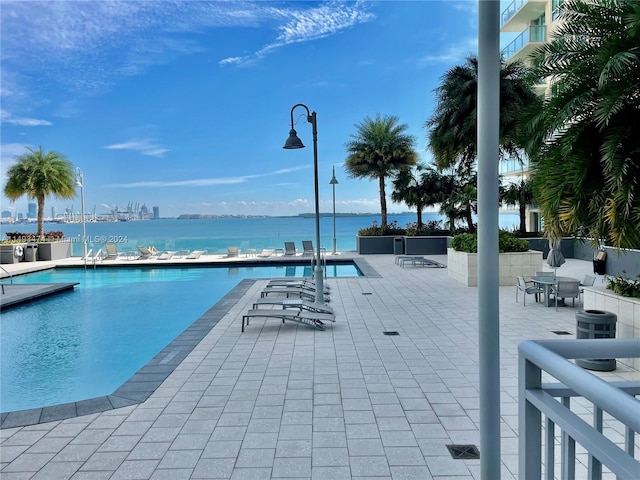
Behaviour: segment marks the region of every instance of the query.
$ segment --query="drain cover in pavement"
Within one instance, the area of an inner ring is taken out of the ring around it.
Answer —
[[[563,331],[559,330],[560,331],[553,331],[551,332],[557,335],[572,335],[572,333],[567,331]]]
[[[362,292],[362,295],[372,295],[372,292]]]
[[[480,459],[480,453],[478,449],[475,445],[446,445],[453,459]]]
[[[383,331],[383,334],[386,335],[394,336],[395,335],[399,335],[399,332],[397,331]]]

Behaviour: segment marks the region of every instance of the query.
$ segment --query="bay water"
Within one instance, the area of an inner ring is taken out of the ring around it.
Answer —
[[[119,251],[136,251],[136,246],[154,246],[158,251],[205,250],[209,253],[226,253],[227,246],[238,246],[241,251],[283,248],[285,241],[293,241],[300,250],[303,240],[311,240],[315,243],[315,217],[268,217],[196,219],[166,219],[119,222],[86,222],[87,247],[95,252],[108,242],[116,243]],[[370,226],[374,221],[380,222],[380,215],[363,215],[359,216],[338,216],[335,220],[335,235],[338,251],[355,251],[357,230]],[[45,231],[61,231],[73,244],[73,256],[82,256],[82,223],[45,223]],[[322,216],[320,220],[321,244],[328,251],[332,251],[334,233],[332,216]],[[500,213],[499,218],[499,227],[512,230],[520,223],[516,213]],[[2,224],[2,237],[6,231],[36,232],[36,223],[14,225]],[[389,222],[395,221],[402,227],[416,220],[416,214],[389,214]],[[444,217],[436,213],[423,213],[423,223],[440,219],[444,225]]]

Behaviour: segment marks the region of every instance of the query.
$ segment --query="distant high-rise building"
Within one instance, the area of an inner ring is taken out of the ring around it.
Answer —
[[[51,208],[51,219],[54,220],[57,218],[57,207],[53,206]]]
[[[155,219],[159,219],[160,217],[159,210],[159,206],[154,206],[153,209],[153,218]]]
[[[37,204],[35,203],[28,203],[27,219],[28,218],[37,218]]]
[[[1,212],[1,217],[4,218],[12,218],[12,212],[8,210],[6,210]]]

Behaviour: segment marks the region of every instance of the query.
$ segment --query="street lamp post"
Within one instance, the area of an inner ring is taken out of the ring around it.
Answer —
[[[332,201],[333,207],[333,255],[336,255],[337,248],[336,233],[336,221],[335,198],[335,186],[339,183],[335,176],[335,167],[332,167],[332,178],[329,183],[332,185],[333,203]]]
[[[311,112],[307,106],[303,104],[297,104],[292,107],[290,114],[291,124],[291,130],[283,148],[286,149],[299,149],[305,147],[294,128],[293,111],[298,107],[303,107],[307,113],[307,122],[312,124],[313,141],[314,171],[315,206],[316,253],[315,275],[315,302],[322,305],[324,301],[323,272],[321,267],[320,224],[319,201],[318,166],[317,141],[317,120],[315,111]]]
[[[81,207],[82,235],[83,255],[82,259],[86,259],[87,254],[86,231],[85,219],[84,200],[84,188],[83,173],[78,166],[76,169],[76,186],[79,186],[81,190]]]

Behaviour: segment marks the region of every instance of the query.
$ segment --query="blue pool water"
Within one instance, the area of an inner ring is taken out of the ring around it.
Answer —
[[[73,269],[57,269],[14,277],[14,283],[39,283],[80,282],[73,291],[42,299],[32,303],[10,309],[2,313],[0,335],[0,411],[4,412],[48,406],[87,399],[110,394],[129,378],[244,278],[265,278],[283,276],[311,276],[310,266],[271,266],[232,268],[225,267],[205,268],[104,268],[95,270]],[[328,276],[356,276],[360,273],[354,265],[328,266]]]

